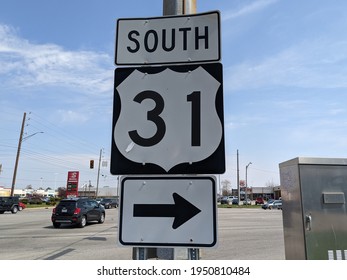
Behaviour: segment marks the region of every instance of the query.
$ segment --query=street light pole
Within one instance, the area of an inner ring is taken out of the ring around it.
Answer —
[[[247,205],[247,189],[248,185],[247,180],[247,171],[250,164],[252,164],[252,162],[249,162],[246,166],[245,183],[246,188],[245,189],[245,201]]]
[[[98,195],[99,182],[100,174],[100,166],[102,153],[103,149],[100,149],[100,152],[98,166],[97,181],[96,192],[95,196],[97,199]]]
[[[237,181],[238,197],[238,204],[241,205],[241,201],[240,186],[239,171],[239,152],[237,149]]]

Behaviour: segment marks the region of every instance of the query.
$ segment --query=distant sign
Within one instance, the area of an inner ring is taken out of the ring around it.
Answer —
[[[215,62],[221,60],[220,33],[220,13],[216,11],[206,13],[148,18],[136,18],[118,19],[117,24],[115,63],[118,65],[142,65],[178,63]]]
[[[145,176],[141,177],[131,176],[125,176],[121,178],[121,186],[119,230],[119,241],[122,245],[129,246],[136,246],[211,247],[215,246],[217,240],[216,217],[216,180],[214,176],[175,177],[169,176],[161,177]]]
[[[69,197],[74,196],[78,196],[78,191],[79,175],[79,171],[69,171],[68,174],[67,183],[66,196]]]

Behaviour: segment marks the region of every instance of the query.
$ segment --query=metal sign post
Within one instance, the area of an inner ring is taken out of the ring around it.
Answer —
[[[185,0],[187,1],[181,0],[181,7],[183,7],[183,15],[184,13],[191,14],[196,13],[196,0]],[[188,259],[191,260],[199,260],[200,258],[200,253],[199,249],[195,248],[188,248]],[[164,6],[164,10],[163,8],[164,14],[169,14],[172,10],[170,11],[166,5],[170,5],[173,1],[167,0],[163,0]],[[178,2],[177,0],[176,3]]]
[[[214,247],[217,242],[216,215],[216,177],[201,174],[221,174],[225,172],[223,92],[220,33],[220,12],[216,11],[196,14],[196,0],[163,0],[163,17],[124,19],[118,19],[115,56],[115,63],[120,66],[115,71],[113,124],[111,162],[110,172],[114,175],[122,175],[119,217],[119,243],[124,246],[133,246],[133,259],[176,259],[174,248],[181,247],[187,251],[186,259],[195,260],[200,259],[199,247]]]

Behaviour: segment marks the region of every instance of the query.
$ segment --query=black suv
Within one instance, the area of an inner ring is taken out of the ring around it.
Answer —
[[[59,228],[61,224],[71,224],[83,228],[88,222],[92,221],[96,221],[99,223],[103,223],[105,219],[105,208],[101,205],[95,200],[87,198],[70,198],[61,200],[57,206],[53,210],[51,218],[52,223],[55,228]]]
[[[0,214],[2,214],[6,211],[10,211],[14,214],[16,214],[18,212],[19,208],[19,198],[17,197],[0,197]]]
[[[118,206],[118,200],[116,199],[108,198],[104,198],[100,201],[100,205],[101,203],[106,209],[113,208],[111,207],[117,208]]]

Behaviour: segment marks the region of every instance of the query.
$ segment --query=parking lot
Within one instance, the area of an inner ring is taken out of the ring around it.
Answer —
[[[106,219],[104,224],[93,223],[83,228],[77,228],[69,226],[63,226],[58,229],[54,228],[50,220],[52,209],[26,209],[16,214],[11,214],[10,212],[0,215],[0,260],[128,260],[132,259],[132,247],[120,247],[117,242],[118,226],[118,209],[106,209]],[[208,260],[285,260],[282,219],[282,210],[249,209],[241,208],[224,208],[218,210],[218,245],[214,248],[200,250],[201,259]],[[178,258],[184,259],[186,248],[176,249]]]

